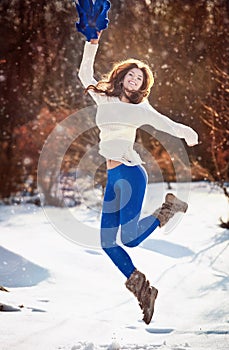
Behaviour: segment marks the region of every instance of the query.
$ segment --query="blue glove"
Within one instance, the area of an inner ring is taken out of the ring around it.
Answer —
[[[107,0],[95,0],[95,3],[91,0],[78,0],[78,3],[76,3],[76,7],[79,17],[79,22],[76,22],[76,27],[79,32],[86,36],[87,41],[99,38],[97,33],[104,29],[106,29],[109,21],[107,17],[108,16],[108,12],[110,8],[110,2]]]

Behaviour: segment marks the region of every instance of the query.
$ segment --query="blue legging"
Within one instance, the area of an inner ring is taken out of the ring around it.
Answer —
[[[103,206],[101,221],[101,245],[103,249],[113,262],[128,279],[135,269],[135,268],[130,257],[127,253],[117,242],[117,235],[120,227],[121,228],[120,235],[122,244],[128,247],[136,247],[153,232],[160,223],[159,220],[151,215],[139,220],[140,215],[147,182],[147,176],[143,167],[138,165],[136,166],[127,166],[123,164],[107,171],[108,174]]]

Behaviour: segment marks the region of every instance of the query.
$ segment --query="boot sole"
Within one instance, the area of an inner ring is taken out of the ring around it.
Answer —
[[[144,309],[144,314],[143,321],[148,325],[150,323],[154,313],[154,307],[156,299],[158,294],[158,290],[156,288],[152,287],[153,288],[152,293],[150,299],[150,305],[145,311]]]
[[[168,193],[165,198],[165,202],[169,203],[176,206],[177,207],[176,211],[179,211],[184,213],[186,212],[188,208],[188,204],[185,202],[179,199],[174,195],[172,193]]]

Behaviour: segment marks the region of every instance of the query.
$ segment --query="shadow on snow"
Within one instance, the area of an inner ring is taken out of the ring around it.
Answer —
[[[184,257],[191,256],[195,253],[194,252],[188,248],[181,245],[172,243],[162,240],[148,239],[148,240],[142,243],[141,246],[142,248],[150,250],[161,254],[167,256],[179,259]]]
[[[2,247],[0,247],[0,283],[6,287],[28,287],[36,285],[40,282],[48,278],[50,275],[48,270],[44,268],[29,261],[21,256]]]

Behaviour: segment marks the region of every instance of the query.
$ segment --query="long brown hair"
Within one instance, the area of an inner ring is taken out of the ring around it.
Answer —
[[[149,95],[151,87],[153,86],[154,80],[153,74],[151,70],[148,65],[141,61],[134,59],[130,59],[117,63],[116,63],[111,71],[104,80],[100,80],[96,85],[89,85],[85,91],[92,90],[97,93],[104,94],[110,96],[120,97],[124,94],[128,98],[131,103],[137,104],[141,102],[145,98]],[[141,86],[139,90],[131,92],[127,96],[123,88],[123,80],[125,76],[129,70],[134,68],[139,68],[143,73],[143,81]]]

